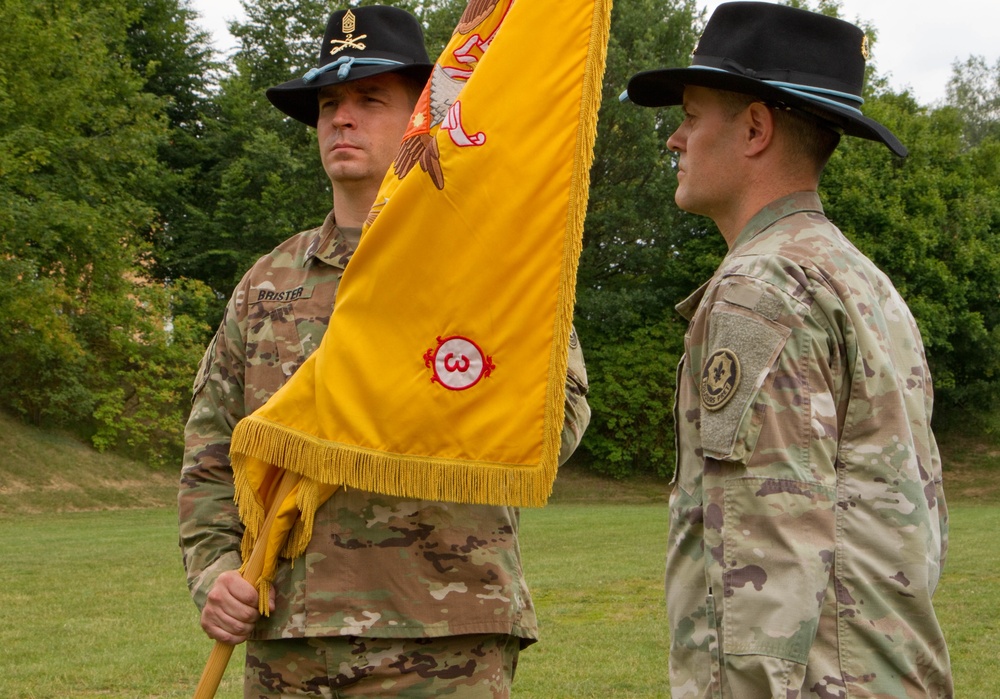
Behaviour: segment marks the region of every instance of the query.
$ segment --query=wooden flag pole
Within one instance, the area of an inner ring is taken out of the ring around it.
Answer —
[[[299,482],[300,474],[284,471],[275,487],[276,493],[273,498],[269,498],[272,505],[266,517],[256,543],[242,570],[242,578],[255,585],[263,571],[268,537],[281,504]],[[216,640],[194,694],[194,699],[213,699],[223,676],[235,646]]]

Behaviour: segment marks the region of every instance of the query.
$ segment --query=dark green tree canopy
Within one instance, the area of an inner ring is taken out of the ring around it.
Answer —
[[[291,234],[321,223],[331,204],[331,191],[317,154],[314,131],[278,113],[263,96],[267,87],[301,75],[314,65],[326,18],[339,3],[311,0],[243,0],[247,18],[231,26],[240,47],[231,55],[215,56],[188,0],[66,0],[60,3],[8,0],[0,4],[0,313],[1,396],[8,409],[36,422],[74,426],[102,447],[125,446],[162,460],[176,457],[197,363],[234,285],[253,262]],[[711,275],[727,250],[712,222],[679,211],[673,201],[676,167],[665,141],[680,119],[677,110],[640,109],[617,100],[631,75],[646,68],[686,65],[705,18],[692,0],[634,0],[615,4],[577,294],[576,322],[586,353],[594,414],[581,457],[591,468],[621,477],[641,471],[667,475],[673,465],[672,391],[685,326],[672,308]],[[908,93],[894,92],[870,64],[864,110],[897,133],[912,153],[902,162],[878,144],[845,138],[826,171],[819,191],[832,220],[891,276],[921,324],[941,409],[988,405],[1000,392],[1000,68],[975,55],[955,62],[945,105],[922,106]],[[397,0],[422,20],[431,56],[439,54],[466,5],[464,0]],[[837,16],[837,0],[791,2]]]

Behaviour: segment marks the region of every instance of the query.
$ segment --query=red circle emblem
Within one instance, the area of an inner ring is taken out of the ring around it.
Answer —
[[[445,338],[438,338],[438,346],[425,354],[425,365],[433,370],[432,380],[450,390],[459,391],[471,388],[480,382],[482,378],[490,376],[495,367],[492,361],[475,342],[465,337],[452,336]]]

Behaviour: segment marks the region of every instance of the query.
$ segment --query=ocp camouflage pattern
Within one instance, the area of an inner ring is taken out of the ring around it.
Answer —
[[[517,536],[519,515],[516,508],[468,505],[402,499],[341,487],[318,511],[309,550],[292,565],[282,561],[275,582],[277,610],[257,624],[254,639],[320,636],[354,636],[410,638],[479,633],[510,634],[529,641],[538,637],[535,612],[523,575]],[[229,302],[220,329],[208,349],[195,382],[193,406],[186,430],[186,445],[179,497],[180,540],[191,593],[200,609],[219,573],[238,568],[242,529],[233,500],[232,474],[228,453],[233,426],[269,399],[317,347],[328,325],[340,278],[353,250],[340,233],[331,214],[322,227],[296,235],[259,260],[238,285]],[[586,372],[575,332],[570,347],[561,462],[575,450],[589,421]]]
[[[490,634],[411,639],[397,639],[362,637],[310,638],[248,643],[244,677],[244,696],[248,698],[279,697],[317,697],[325,699],[372,696],[371,689],[376,688],[379,696],[406,697],[454,697],[458,699],[504,699],[509,696],[520,648],[520,639],[513,636]]]
[[[948,651],[931,603],[947,549],[947,512],[942,489],[942,467],[931,427],[932,385],[917,325],[893,284],[826,219],[816,193],[799,193],[770,204],[750,221],[711,280],[677,308],[690,322],[679,370],[675,413],[678,447],[676,483],[671,495],[666,584],[671,635],[670,680],[673,699],[710,697],[808,699],[859,697],[940,699],[953,696]]]

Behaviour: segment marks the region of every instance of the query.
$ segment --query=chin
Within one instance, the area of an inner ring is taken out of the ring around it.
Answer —
[[[365,178],[365,174],[355,167],[346,167],[342,164],[335,164],[326,170],[329,178],[334,181],[353,181]]]
[[[699,215],[708,215],[705,210],[704,206],[699,205],[697,201],[693,200],[689,197],[685,197],[682,193],[675,193],[675,203],[680,209],[688,213]]]
[[[689,207],[691,202],[689,200],[682,188],[679,187],[675,192],[674,199],[676,205],[681,209],[685,211],[690,211]]]

